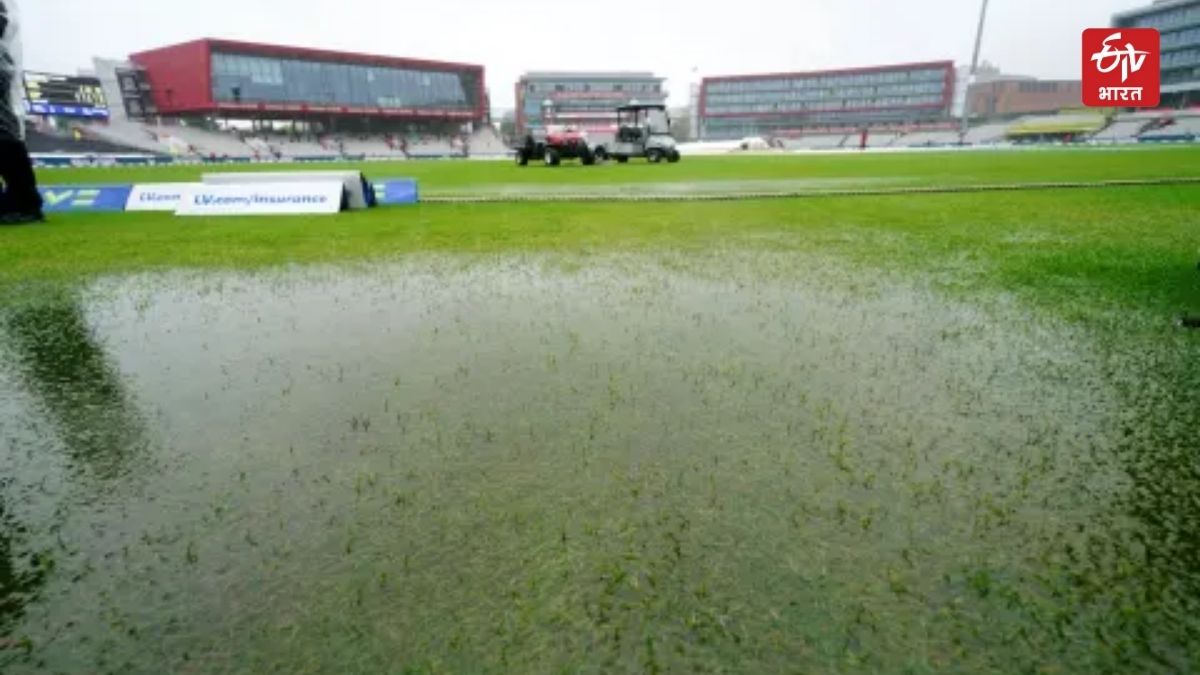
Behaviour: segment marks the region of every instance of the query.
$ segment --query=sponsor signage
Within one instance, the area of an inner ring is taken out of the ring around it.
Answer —
[[[164,184],[143,184],[133,186],[126,205],[126,211],[151,211],[174,212],[178,209],[184,193],[200,184],[180,183],[166,183]]]
[[[368,209],[367,194],[367,181],[360,171],[287,171],[285,172],[257,172],[211,173],[202,174],[202,183],[216,185],[271,183],[305,183],[337,181],[343,185],[347,199],[346,206],[351,209]]]
[[[334,214],[341,210],[344,188],[342,182],[334,180],[307,182],[226,184],[204,184],[190,186],[184,193],[175,214],[183,216],[278,215],[283,214]]]
[[[1092,107],[1151,108],[1159,106],[1161,93],[1160,33],[1154,28],[1095,28],[1084,31],[1082,57],[1082,96],[1084,105]]]
[[[419,202],[419,194],[417,180],[408,178],[388,179],[375,182],[373,186],[376,203],[380,205],[392,205],[413,204]]]
[[[110,115],[109,110],[105,108],[96,108],[76,106],[27,102],[27,112],[36,115],[82,117],[86,118],[107,119]]]
[[[43,200],[43,210],[50,213],[65,212],[118,212],[124,210],[132,189],[132,185],[98,185],[96,186],[55,186],[38,188]]]

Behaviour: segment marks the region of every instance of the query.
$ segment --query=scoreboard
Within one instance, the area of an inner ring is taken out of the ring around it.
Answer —
[[[31,72],[24,72],[24,83],[29,112],[38,115],[52,115],[95,118],[109,118],[109,109],[99,79],[94,77],[70,76]]]

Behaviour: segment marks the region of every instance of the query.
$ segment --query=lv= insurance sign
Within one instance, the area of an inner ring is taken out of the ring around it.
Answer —
[[[1083,34],[1082,75],[1083,103],[1088,107],[1150,108],[1159,106],[1161,91],[1160,35],[1158,30],[1151,28],[1096,28],[1085,30]]]

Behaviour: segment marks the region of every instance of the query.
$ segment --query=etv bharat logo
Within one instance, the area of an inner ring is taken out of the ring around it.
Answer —
[[[1117,67],[1121,67],[1121,83],[1126,82],[1131,72],[1135,74],[1141,71],[1150,52],[1137,50],[1132,43],[1126,41],[1124,50],[1114,49],[1111,43],[1122,39],[1122,34],[1118,32],[1111,35],[1103,41],[1103,51],[1092,55],[1091,60],[1096,63],[1096,67],[1099,72],[1105,74],[1115,71]]]
[[[1083,103],[1095,107],[1156,107],[1160,100],[1160,73],[1159,32],[1155,29],[1120,29],[1103,28],[1085,30],[1083,36]]]

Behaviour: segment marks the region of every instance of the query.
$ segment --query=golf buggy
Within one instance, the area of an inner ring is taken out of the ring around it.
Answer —
[[[630,157],[644,157],[651,163],[658,163],[664,160],[673,163],[678,162],[681,157],[674,138],[670,134],[670,120],[665,106],[660,104],[631,104],[617,108],[618,126],[617,134],[613,144],[606,146],[598,146],[593,153],[602,160],[610,157],[620,163],[626,163]]]
[[[594,165],[596,157],[589,145],[585,134],[569,126],[549,125],[543,130],[536,130],[527,134],[522,143],[515,148],[515,161],[518,166],[526,166],[531,161],[541,160],[548,166],[558,166],[563,159],[579,159],[583,165]]]

